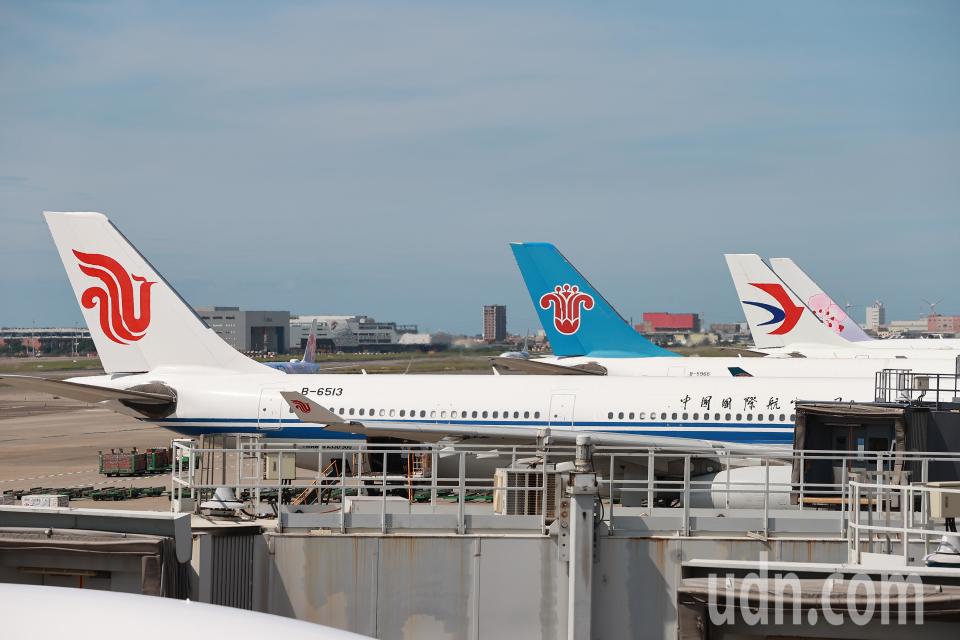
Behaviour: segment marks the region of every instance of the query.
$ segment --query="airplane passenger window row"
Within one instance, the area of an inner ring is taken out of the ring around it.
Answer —
[[[745,417],[746,421],[753,421],[755,415],[758,422],[784,422],[788,419],[786,414],[755,414],[749,413]],[[637,418],[641,420],[647,420],[647,412],[616,412],[609,411],[606,417],[611,420],[616,419],[621,420],[625,419],[633,420]],[[711,414],[706,412],[702,414],[696,412],[692,414],[692,421],[711,421]],[[679,416],[680,420],[687,420],[691,418],[690,413],[684,412]],[[657,420],[658,412],[652,411],[649,415],[649,420]],[[733,420],[733,414],[727,413],[722,415],[725,421]],[[668,415],[666,412],[660,412],[658,417],[662,420],[666,420]],[[712,420],[721,421],[721,413],[714,413]],[[677,420],[678,413],[670,413],[670,420]],[[735,418],[738,421],[742,421],[745,415],[738,413]],[[795,414],[789,414],[789,422],[795,421]]]
[[[364,408],[339,408],[332,411],[341,415],[377,416],[384,417],[419,417],[424,418],[428,416],[427,410],[412,410],[380,409],[379,413],[375,408],[368,409]],[[491,417],[496,419],[501,417],[501,411],[475,411],[442,411],[430,410],[429,418],[445,418],[449,417],[455,419],[459,417],[465,419],[469,417],[476,418],[486,418]],[[529,419],[531,415],[531,411],[512,411],[513,419]],[[502,419],[510,419],[511,411],[503,411]],[[540,419],[540,412],[535,410],[532,414],[534,419]]]

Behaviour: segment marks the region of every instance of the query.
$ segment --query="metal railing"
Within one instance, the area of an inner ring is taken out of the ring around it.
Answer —
[[[387,532],[390,494],[449,512],[450,506],[456,506],[456,532],[465,533],[467,504],[477,500],[492,501],[518,491],[534,498],[543,531],[550,525],[548,491],[562,487],[564,464],[574,460],[574,446],[406,445],[379,445],[352,442],[309,445],[240,440],[235,447],[202,447],[193,442],[175,441],[171,491],[176,506],[186,494],[198,500],[227,485],[253,505],[271,502],[279,512],[307,491],[316,491],[317,501],[327,500],[325,513],[339,513],[338,527],[342,532],[348,529],[347,504],[361,496],[367,502],[379,497],[380,531]],[[835,512],[835,534],[845,537],[852,512],[858,526],[862,526],[849,495],[855,485],[847,482],[849,472],[870,473],[875,482],[856,484],[857,489],[869,485],[879,494],[884,487],[923,486],[929,480],[932,463],[960,464],[960,453],[799,451],[762,449],[737,451],[660,447],[594,447],[592,461],[600,491],[604,522],[611,534],[630,524],[625,518],[669,514],[680,517],[679,533],[691,534],[695,516],[730,509],[753,514],[758,524],[756,531],[765,537],[770,532],[771,512],[818,510]],[[498,486],[494,479],[495,468],[525,469],[542,477],[535,486]],[[917,522],[930,523],[928,510],[909,516]],[[555,482],[548,482],[550,474],[558,474]],[[810,471],[819,466],[819,477]],[[895,477],[901,484],[886,482]]]
[[[960,396],[960,357],[956,357],[954,373],[929,373],[915,372],[909,369],[883,369],[875,373],[875,401],[886,403],[931,403],[937,410],[945,403],[955,403]]]
[[[860,563],[865,546],[870,552],[891,555],[898,544],[904,564],[910,564],[910,545],[916,543],[923,546],[924,554],[929,553],[931,538],[941,538],[947,531],[943,528],[934,528],[940,522],[931,518],[931,503],[944,495],[960,496],[960,487],[929,486],[922,483],[892,484],[873,481],[864,482],[854,478],[848,484],[847,511],[850,515],[847,532],[848,548],[850,561]]]

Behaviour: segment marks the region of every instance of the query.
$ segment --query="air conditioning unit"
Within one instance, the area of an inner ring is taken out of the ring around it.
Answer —
[[[954,493],[948,493],[934,490],[930,492],[930,516],[937,519],[952,517],[960,517],[960,494]],[[941,488],[955,490],[960,489],[960,482],[954,481],[946,482],[931,482],[926,485],[933,489]]]
[[[546,521],[555,519],[557,505],[561,497],[562,486],[558,486],[559,475],[551,464],[545,473],[543,469],[514,469],[506,468],[496,469],[494,480],[494,513],[501,515],[544,515],[544,498],[546,498]],[[546,492],[542,490],[545,479],[546,481]]]
[[[283,454],[279,453],[267,453],[264,458],[263,480],[292,480],[296,479],[296,457],[294,453],[290,452],[284,452]]]

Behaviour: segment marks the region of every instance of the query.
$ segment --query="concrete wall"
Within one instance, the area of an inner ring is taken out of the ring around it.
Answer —
[[[555,538],[532,535],[486,536],[264,534],[255,548],[254,609],[317,622],[385,639],[449,639],[556,638],[565,636],[567,609],[567,564],[558,560]],[[676,586],[681,578],[681,562],[695,558],[758,559],[765,552],[770,560],[834,562],[846,561],[846,543],[840,540],[776,540],[768,542],[746,538],[598,537],[594,563],[592,617],[594,638],[676,638]]]

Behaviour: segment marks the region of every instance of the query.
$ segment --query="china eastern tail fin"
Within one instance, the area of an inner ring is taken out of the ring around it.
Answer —
[[[776,274],[805,304],[821,321],[826,326],[845,339],[855,342],[872,340],[853,319],[849,317],[844,308],[839,305],[814,282],[791,258],[773,258],[769,260],[771,267]]]
[[[761,349],[783,347],[790,344],[804,343],[834,345],[850,345],[847,341],[825,326],[756,254],[726,254],[725,258],[756,347]]]
[[[573,265],[550,243],[512,243],[511,247],[537,314],[555,355],[562,356],[626,357],[672,356],[677,355],[652,343],[632,328]]]
[[[270,370],[235,350],[225,342],[199,318],[193,310],[104,215],[97,213],[66,213],[44,212],[45,217],[105,371],[109,373],[150,371],[159,367],[210,367],[239,372],[262,372]]]

